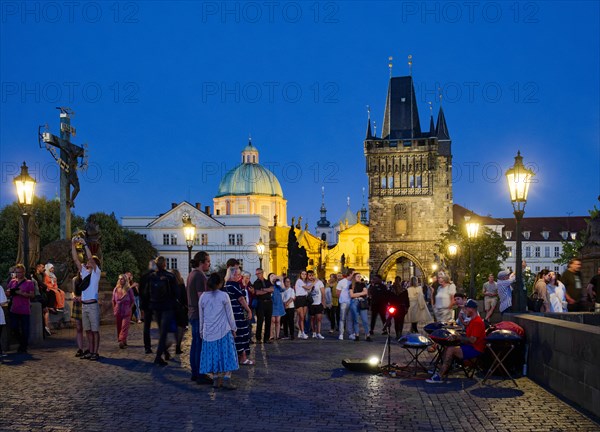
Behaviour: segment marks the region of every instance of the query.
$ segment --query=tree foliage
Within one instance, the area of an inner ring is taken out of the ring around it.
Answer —
[[[141,235],[123,228],[118,222],[114,214],[99,213],[93,213],[101,229],[101,246],[103,253],[103,270],[111,283],[115,282],[117,275],[129,270],[137,277],[146,270],[148,261],[157,255],[156,249],[145,239]],[[19,233],[19,220],[21,213],[16,202],[4,207],[0,212],[0,279],[4,280],[10,267],[15,264],[18,249]],[[60,237],[60,204],[58,200],[48,200],[42,197],[35,197],[32,212],[39,227],[40,239],[40,250]],[[85,219],[72,213],[72,231],[85,228]]]
[[[508,257],[508,251],[500,235],[486,227],[481,227],[477,238],[472,240],[474,263],[475,284],[478,298],[482,297],[482,285],[487,279],[487,275],[491,273],[496,274],[500,271],[502,262]],[[439,243],[439,253],[444,259],[447,269],[451,270],[456,280],[457,286],[463,286],[467,292],[470,279],[470,242],[464,230],[453,224],[443,235]],[[447,253],[449,244],[456,244],[458,247],[458,254],[454,257],[449,257]]]
[[[115,213],[107,214],[100,211],[89,216],[89,218],[94,217],[100,227],[101,233],[101,238],[100,242],[103,255],[103,271],[106,271],[108,280],[112,283],[115,282],[119,274],[130,270],[136,277],[143,273],[147,268],[149,260],[155,258],[158,253],[151,243],[144,238],[139,234],[124,228],[118,222],[114,214]]]
[[[18,204],[15,202],[4,207],[0,212],[0,275],[2,279],[6,276],[10,267],[15,264],[18,250],[19,232],[19,221],[21,214]],[[35,197],[31,213],[34,217],[39,229],[40,239],[40,250],[49,243],[59,239],[60,235],[60,204],[58,200],[48,200],[43,197]],[[84,219],[76,214],[72,214],[72,227],[84,227]]]

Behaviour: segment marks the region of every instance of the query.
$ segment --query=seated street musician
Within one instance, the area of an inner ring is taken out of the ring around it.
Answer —
[[[485,326],[483,321],[477,311],[478,304],[475,300],[469,299],[464,306],[464,313],[471,319],[466,327],[466,336],[451,336],[452,340],[458,338],[461,344],[458,346],[450,346],[446,348],[443,359],[443,363],[440,369],[439,373],[434,373],[430,379],[426,380],[427,383],[444,383],[448,372],[452,364],[453,359],[468,360],[477,357],[483,353],[485,349]]]

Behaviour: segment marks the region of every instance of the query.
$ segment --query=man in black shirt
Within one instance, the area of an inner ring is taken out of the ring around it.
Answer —
[[[170,358],[166,348],[166,342],[167,336],[171,323],[174,319],[174,315],[177,287],[177,283],[174,275],[166,270],[166,259],[160,255],[156,260],[157,271],[150,275],[148,279],[150,307],[155,315],[159,330],[160,335],[154,364],[161,366],[166,366],[167,362],[161,357],[165,353],[165,360]]]
[[[370,335],[374,335],[374,330],[377,318],[379,316],[384,326],[386,322],[386,309],[389,298],[387,286],[383,283],[380,275],[373,275],[369,290],[369,296],[371,300],[371,312]]]
[[[256,339],[257,343],[261,343],[264,339],[264,343],[269,343],[271,328],[271,322],[273,306],[272,299],[272,294],[274,290],[269,280],[264,278],[264,272],[262,268],[257,268],[255,273],[257,277],[256,281],[252,284],[254,289],[249,289],[258,300],[258,305],[256,309],[257,324]],[[264,338],[262,333],[264,323]]]

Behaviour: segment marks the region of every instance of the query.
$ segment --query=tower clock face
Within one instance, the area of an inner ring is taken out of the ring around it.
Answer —
[[[186,210],[184,213],[183,211],[182,218],[183,219],[185,220],[190,219],[190,216],[188,212]]]

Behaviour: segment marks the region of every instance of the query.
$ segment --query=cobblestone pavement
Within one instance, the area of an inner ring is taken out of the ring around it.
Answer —
[[[128,349],[118,350],[114,326],[102,326],[101,361],[93,362],[74,358],[73,329],[61,330],[46,341],[42,347],[31,348],[29,355],[10,354],[0,366],[0,431],[130,431],[191,430],[230,431],[390,431],[599,431],[599,424],[526,378],[518,378],[518,389],[510,381],[492,380],[490,385],[483,385],[456,373],[447,384],[431,385],[424,382],[425,375],[402,379],[348,372],[341,365],[341,359],[381,356],[384,344],[384,336],[376,336],[374,342],[339,341],[331,334],[324,340],[281,341],[267,345],[253,345],[251,357],[256,361],[256,366],[242,366],[233,376],[239,390],[229,391],[191,382],[186,355],[179,356],[163,369],[152,364],[153,356],[144,354],[140,325],[132,325]],[[392,361],[402,365],[408,359],[397,344],[392,351]]]

